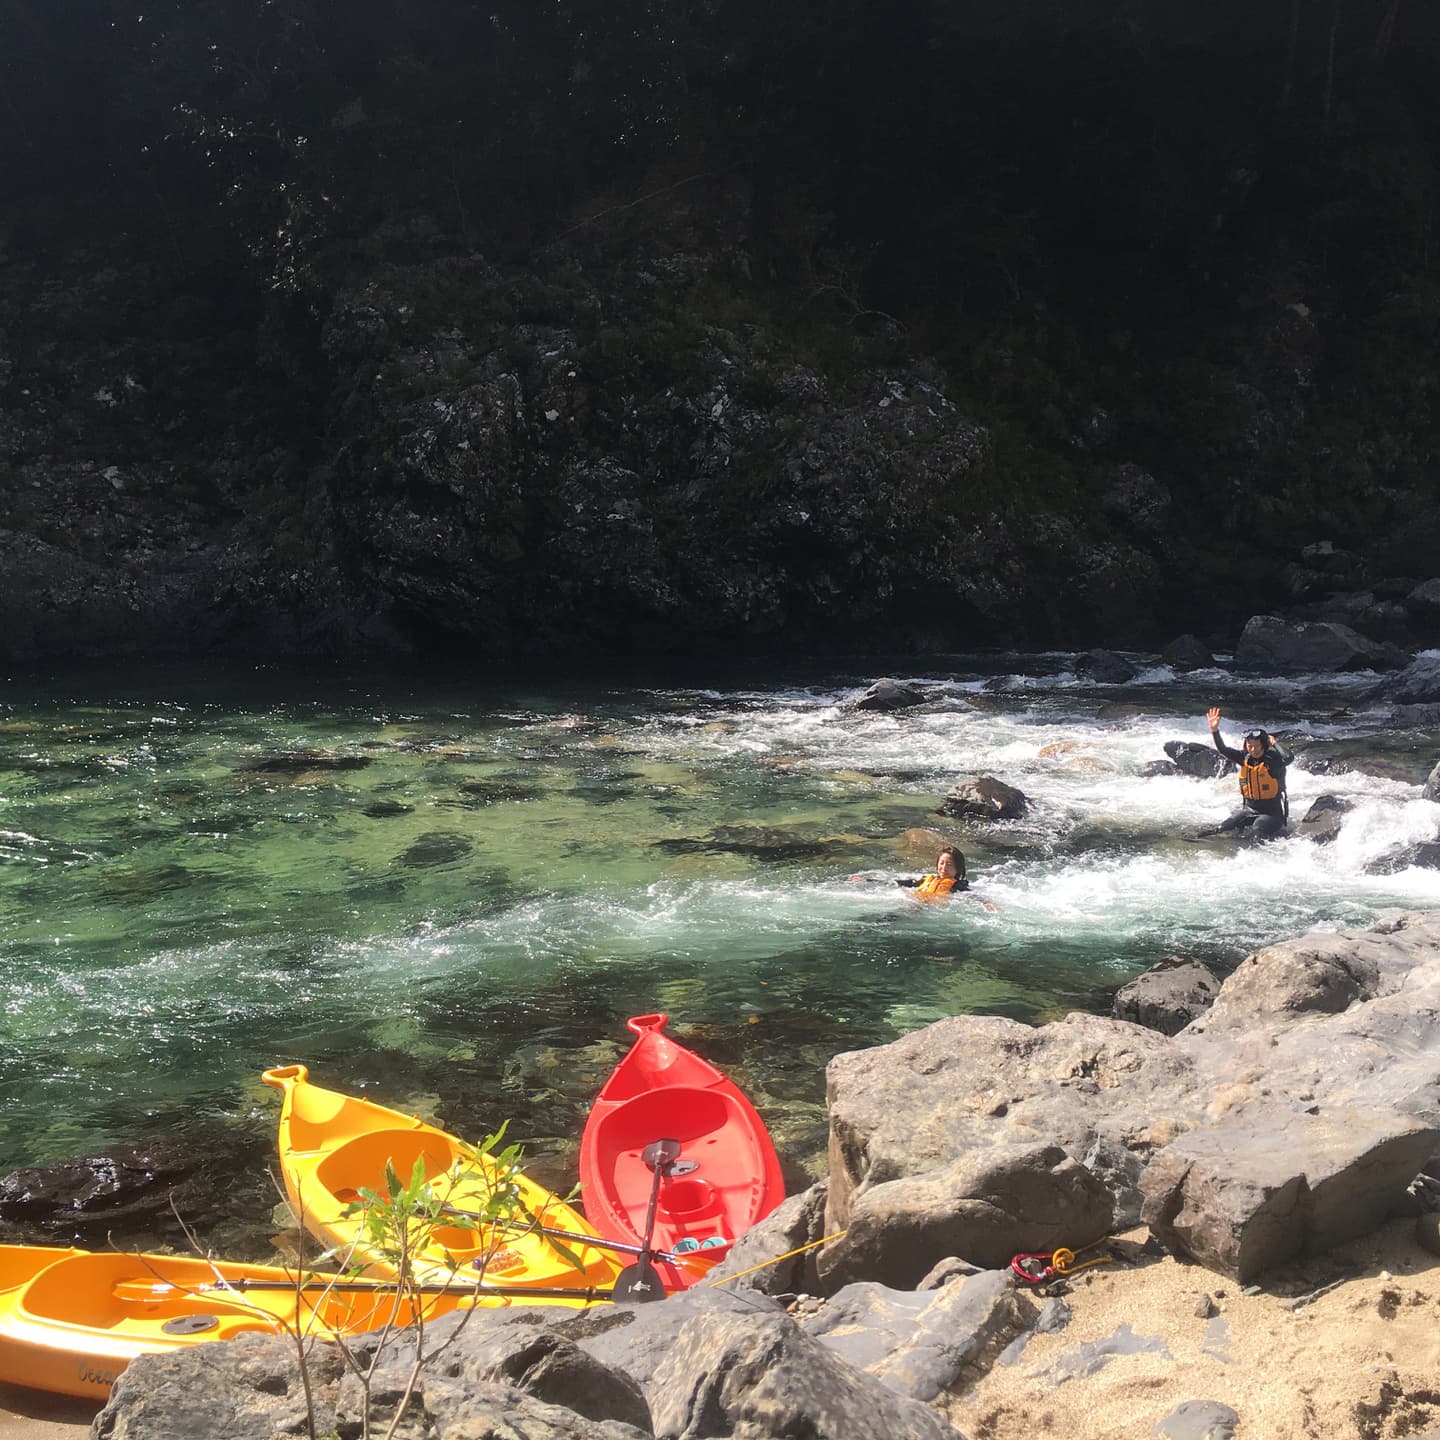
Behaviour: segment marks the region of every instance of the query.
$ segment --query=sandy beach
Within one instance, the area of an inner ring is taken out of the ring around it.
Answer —
[[[0,1384],[0,1440],[68,1440],[88,1434],[97,1407],[91,1402],[8,1385]]]
[[[1440,1260],[1415,1242],[1415,1221],[1406,1218],[1324,1257],[1266,1275],[1257,1293],[1172,1257],[1141,1257],[1136,1264],[1101,1266],[1075,1276],[1064,1299],[1073,1317],[1060,1333],[1033,1336],[1016,1361],[998,1364],[975,1391],[949,1403],[945,1412],[969,1440],[1022,1440],[1051,1433],[1081,1440],[1137,1440],[1186,1401],[1215,1400],[1239,1414],[1234,1440],[1378,1440],[1421,1436],[1440,1425]],[[1107,1340],[1129,1326],[1123,1345],[1139,1352],[1113,1355],[1087,1375],[1076,1359],[1077,1346]],[[1141,1228],[1122,1238],[1138,1247],[1148,1233]]]

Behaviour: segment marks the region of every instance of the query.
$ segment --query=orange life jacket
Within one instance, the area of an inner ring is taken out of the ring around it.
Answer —
[[[914,892],[916,899],[929,901],[946,898],[956,885],[956,878],[950,877],[943,878],[935,874],[925,874]]]
[[[1264,764],[1263,759],[1255,760],[1248,757],[1241,764],[1239,775],[1240,792],[1245,799],[1253,801],[1276,799],[1280,792],[1279,783]]]

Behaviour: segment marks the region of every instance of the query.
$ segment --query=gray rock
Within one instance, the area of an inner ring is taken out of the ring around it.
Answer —
[[[562,1406],[593,1422],[615,1421],[647,1434],[651,1432],[651,1416],[640,1384],[628,1374],[606,1365],[550,1326],[554,1311],[529,1307],[473,1314],[451,1314],[427,1325],[427,1349],[434,1350],[458,1333],[458,1339],[423,1378],[427,1411],[437,1416],[434,1378],[442,1376],[453,1382],[509,1385],[540,1401]],[[389,1385],[401,1393],[408,1381],[412,1358],[405,1345],[391,1345],[384,1351],[372,1375],[372,1385]]]
[[[773,1299],[751,1292],[733,1295],[729,1287],[711,1288],[696,1287],[668,1297],[662,1304],[598,1307],[549,1319],[550,1326],[608,1368],[624,1371],[650,1395],[654,1373],[669,1352],[680,1328],[696,1315],[783,1316],[784,1312]]]
[[[1034,1325],[1035,1332],[1042,1334],[1060,1333],[1072,1320],[1072,1310],[1063,1298],[1056,1296],[1046,1300]]]
[[[1195,742],[1175,740],[1164,742],[1163,749],[1170,760],[1181,772],[1194,778],[1210,779],[1230,773],[1236,769],[1235,765],[1213,747]]]
[[[970,817],[991,820],[1008,820],[1022,818],[1029,810],[1029,801],[1023,792],[990,775],[982,775],[958,781],[947,794],[937,813],[953,817]]]
[[[843,708],[859,711],[871,711],[888,712],[923,705],[930,697],[929,692],[918,686],[889,679],[883,679],[872,684],[864,694],[846,702]]]
[[[1388,720],[1388,728],[1395,730],[1416,730],[1425,731],[1440,728],[1440,703],[1411,705],[1395,705],[1391,707]]]
[[[1386,853],[1369,862],[1365,867],[1365,873],[1375,875],[1389,875],[1413,868],[1440,869],[1440,840],[1404,846]]]
[[[1214,655],[1195,635],[1187,633],[1176,638],[1161,653],[1161,661],[1178,672],[1184,673],[1196,670],[1213,668],[1215,664]]]
[[[1143,1218],[1157,1238],[1170,1249],[1245,1283],[1269,1268],[1370,1232],[1383,1221],[1440,1140],[1440,1129],[1377,1111],[1337,1110],[1319,1115],[1274,1115],[1258,1121],[1231,1120],[1184,1135],[1153,1157],[1142,1178]]]
[[[1104,685],[1121,685],[1133,680],[1138,672],[1134,666],[1113,651],[1099,649],[1086,652],[1079,656],[1075,664],[1076,673]]]
[[[945,1288],[922,1314],[912,1335],[871,1371],[886,1387],[913,1399],[930,1403],[945,1392],[968,1389],[988,1372],[1008,1345],[1035,1324],[1039,1312],[1031,1299],[1016,1292],[1014,1278],[1008,1271],[991,1271]]]
[[[1440,801],[1440,760],[1431,770],[1422,789],[1422,798],[1434,801]]]
[[[983,1273],[983,1268],[954,1256],[948,1256],[937,1262],[916,1285],[916,1290],[925,1291],[939,1289],[957,1279],[965,1278],[971,1275]]]
[[[1134,1227],[1140,1220],[1141,1200],[1138,1181],[1145,1165],[1142,1158],[1117,1140],[1102,1134],[1097,1134],[1081,1158],[1082,1165],[1102,1183],[1111,1196],[1114,1207],[1111,1225],[1116,1231]]]
[[[704,1440],[718,1436],[751,1437],[805,1436],[810,1440],[872,1440],[881,1434],[889,1440],[956,1440],[956,1431],[928,1406],[903,1398],[839,1359],[783,1315],[744,1316],[711,1312],[693,1315],[671,1339],[669,1350],[647,1388],[658,1440]]]
[[[1220,981],[1211,971],[1197,962],[1176,957],[1162,960],[1118,991],[1111,1007],[1115,1017],[1167,1035],[1176,1034],[1209,1009],[1220,989]]]
[[[961,1016],[938,1022],[888,1046],[836,1056],[826,1071],[831,1130],[831,1190],[828,1229],[841,1228],[849,1217],[858,1191],[893,1180],[940,1171],[953,1164],[1034,1144],[1034,1136],[1050,1137],[1075,1157],[1085,1156],[1101,1133],[1125,1150],[1136,1150],[1151,1120],[1139,1112],[1131,1089],[1170,1097],[1192,1071],[1192,1062],[1161,1036],[1121,1022],[1080,1015],[1038,1030],[1000,1017]],[[1046,1247],[1019,1241],[1031,1229],[1022,1215],[1014,1214],[1007,1232],[998,1213],[991,1212],[1011,1249],[993,1263],[1005,1263],[1016,1251]],[[987,1265],[991,1260],[949,1247],[936,1249],[914,1275],[949,1253]],[[875,1271],[876,1276],[897,1284],[896,1276]],[[1070,1244],[1062,1235],[1053,1243]]]
[[[847,1188],[843,1211],[833,1203],[836,1182],[832,1171],[832,1205],[826,1225],[847,1233],[823,1251],[819,1264],[822,1281],[829,1286],[878,1276],[898,1285],[914,1285],[941,1256],[954,1254],[986,1268],[1004,1268],[1018,1250],[1042,1251],[1064,1244],[1074,1248],[1102,1237],[1110,1230],[1114,1202],[1100,1181],[1055,1143],[995,1147],[905,1179]]]
[[[1323,794],[1314,801],[1296,827],[1296,834],[1317,844],[1330,844],[1339,833],[1343,822],[1342,817],[1354,809],[1354,803],[1346,798],[1330,794]]]
[[[1259,615],[1249,619],[1235,650],[1235,667],[1240,672],[1276,675],[1344,672],[1358,670],[1396,670],[1407,664],[1407,655],[1396,647],[1371,641],[1344,625],[1325,622],[1292,623],[1274,615]]]
[[[304,1434],[309,1413],[291,1339],[282,1336],[246,1334],[226,1342],[135,1358],[120,1374],[103,1409],[96,1416],[90,1431],[95,1440],[228,1440],[271,1440],[276,1434]],[[338,1348],[317,1344],[308,1361],[315,1402],[315,1433],[325,1434],[335,1428],[334,1390],[346,1368]]]
[[[1398,705],[1432,705],[1440,702],[1440,658],[1432,656],[1420,656],[1398,674],[1388,678],[1378,686],[1378,695]]]
[[[1142,778],[1152,778],[1176,775],[1183,773],[1173,761],[1167,760],[1157,760],[1146,763],[1141,769],[1140,774]]]
[[[1054,1384],[1094,1375],[1116,1358],[1138,1354],[1153,1353],[1168,1359],[1173,1357],[1161,1336],[1138,1336],[1129,1324],[1123,1324],[1109,1337],[1083,1343],[1061,1354],[1044,1374],[1043,1378]]]
[[[1213,1035],[1223,1030],[1252,1030],[1259,1020],[1295,1017],[1307,1012],[1341,1013],[1357,1002],[1372,999],[1380,993],[1381,977],[1380,962],[1370,949],[1347,938],[1321,933],[1306,937],[1304,942],[1287,942],[1258,951],[1245,959],[1227,978],[1215,1003],[1195,1027]]]
[[[776,1264],[779,1257],[822,1237],[829,1181],[821,1181],[798,1195],[788,1197],[777,1209],[746,1232],[733,1246],[723,1262],[709,1272],[708,1281],[714,1284],[757,1266],[765,1266],[724,1287],[731,1290],[741,1288],[769,1295],[813,1293],[819,1288],[816,1251],[809,1251]]]
[[[855,1367],[869,1371],[913,1337],[925,1314],[936,1301],[936,1293],[895,1289],[877,1282],[867,1281],[846,1285],[829,1298],[817,1314],[802,1323],[804,1331]]]
[[[1233,1440],[1235,1429],[1239,1422],[1239,1415],[1227,1406],[1215,1401],[1189,1401],[1182,1404],[1154,1426],[1153,1433],[1165,1440]]]

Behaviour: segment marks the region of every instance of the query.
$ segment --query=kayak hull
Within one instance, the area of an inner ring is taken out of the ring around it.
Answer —
[[[628,1023],[637,1040],[602,1088],[588,1118],[581,1144],[580,1172],[586,1215],[604,1237],[641,1243],[653,1190],[657,1196],[652,1243],[656,1249],[694,1253],[697,1259],[721,1260],[735,1241],[785,1198],[779,1161],[763,1121],[739,1088],[716,1068],[665,1034],[666,1015],[633,1017]],[[645,1148],[661,1138],[680,1142],[679,1163],[668,1168],[655,1192],[655,1173],[644,1160]],[[693,1285],[700,1271],[657,1261],[667,1289]]]
[[[305,1065],[267,1070],[263,1079],[283,1092],[278,1154],[289,1200],[301,1224],[350,1267],[375,1276],[394,1276],[394,1261],[367,1239],[357,1205],[364,1190],[384,1194],[387,1163],[406,1184],[417,1162],[446,1204],[461,1212],[479,1212],[495,1196],[497,1166],[453,1136],[414,1117],[310,1083]],[[611,1254],[578,1241],[558,1242],[536,1234],[489,1226],[475,1227],[457,1216],[457,1223],[433,1229],[415,1256],[416,1274],[425,1282],[478,1279],[489,1285],[574,1289],[575,1298],[537,1295],[531,1303],[580,1306],[594,1301],[584,1291],[611,1288],[621,1267]],[[578,1212],[519,1173],[509,1176],[525,1211],[540,1224],[579,1235],[596,1234]]]
[[[139,1355],[165,1353],[246,1333],[317,1335],[327,1337],[361,1334],[389,1324],[410,1325],[420,1316],[393,1290],[346,1294],[305,1282],[294,1270],[172,1255],[95,1252],[59,1247],[0,1245],[0,1381],[103,1403],[116,1377]],[[424,1297],[424,1319],[470,1302],[458,1294]]]

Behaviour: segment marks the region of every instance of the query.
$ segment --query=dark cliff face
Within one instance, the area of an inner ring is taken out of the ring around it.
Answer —
[[[1425,572],[1440,526],[1433,466],[1439,281],[1429,231],[1440,111],[1420,59],[1440,57],[1440,28],[1428,13],[1389,3],[1378,16],[1209,7],[1201,19],[1080,16],[1038,2],[940,15],[926,5],[781,17],[733,3],[675,16],[618,4],[599,11],[286,3],[163,5],[143,16],[90,0],[65,17],[2,5],[6,190],[21,200],[0,228],[0,657],[222,650],[582,653],[1157,642],[1184,628],[1223,633],[1312,583],[1287,565],[1312,541],[1332,540],[1355,557],[1356,580]]]

